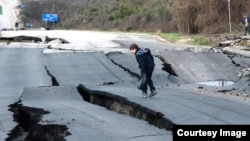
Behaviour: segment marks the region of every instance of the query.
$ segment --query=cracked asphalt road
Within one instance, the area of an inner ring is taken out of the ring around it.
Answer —
[[[0,52],[0,87],[1,91],[0,98],[1,107],[0,120],[0,140],[9,140],[22,137],[14,136],[13,129],[22,128],[22,124],[27,125],[30,121],[17,122],[13,119],[13,111],[17,113],[26,112],[30,120],[34,118],[39,121],[30,125],[39,131],[39,127],[47,125],[66,125],[68,134],[64,130],[59,134],[67,140],[78,140],[82,139],[91,140],[134,140],[138,141],[153,140],[172,140],[171,124],[250,124],[249,87],[249,75],[238,76],[238,73],[244,68],[248,67],[249,58],[242,56],[233,56],[221,53],[209,52],[208,48],[200,49],[194,49],[190,47],[181,46],[160,41],[158,39],[135,35],[109,35],[96,32],[91,33],[92,38],[104,36],[100,40],[90,39],[89,32],[83,32],[82,37],[87,36],[88,40],[79,40],[75,43],[73,39],[74,32],[69,32],[65,31],[64,33],[70,33],[68,37],[60,31],[41,32],[36,33],[40,35],[44,34],[61,33],[54,36],[62,35],[71,44],[53,44],[52,47],[61,47],[67,49],[59,52],[55,48],[48,49],[47,44],[21,43],[11,43],[9,44],[1,43]],[[155,97],[146,99],[139,97],[140,92],[137,88],[139,70],[133,54],[129,54],[128,47],[132,42],[136,42],[141,46],[150,47],[157,63],[153,77],[158,93]],[[138,104],[131,109],[140,109],[149,115],[148,111],[153,111],[157,113],[171,123],[166,125],[170,130],[153,126],[154,118],[140,118],[130,117],[134,112],[129,112],[131,107],[127,107],[122,104],[124,100]],[[99,90],[104,96],[108,93],[112,94],[111,99],[106,99],[102,96],[89,97],[89,101],[97,104],[93,104],[85,101],[77,90],[79,84],[83,85],[90,90],[90,95]],[[227,87],[214,87],[197,84],[197,82],[204,81],[215,81],[219,79],[228,80],[236,82],[235,84]],[[49,112],[38,117],[33,117],[32,111],[42,111],[38,109],[42,109]],[[34,34],[34,31],[29,32],[27,31],[23,32],[5,32],[4,34],[16,35],[23,34]],[[164,69],[164,64],[169,64],[178,76],[174,76],[169,73],[169,69]],[[19,101],[20,107],[15,110],[10,111],[10,105]],[[113,102],[114,111],[109,107],[104,107]],[[26,130],[26,134],[32,135],[34,131]],[[25,107],[35,108],[35,110],[28,110]],[[73,45],[74,51],[71,50]],[[79,36],[79,32],[75,33]]]

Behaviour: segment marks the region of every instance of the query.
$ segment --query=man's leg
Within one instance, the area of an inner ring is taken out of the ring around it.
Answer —
[[[149,72],[146,74],[147,78],[147,84],[149,85],[151,93],[150,92],[149,97],[151,97],[157,94],[157,93],[154,86],[152,79],[151,80],[152,74],[154,72]]]
[[[142,90],[142,92],[141,97],[145,98],[149,97],[148,96],[147,92]]]
[[[248,29],[245,25],[244,27],[244,36],[246,36],[246,35],[248,31],[247,32]]]
[[[141,79],[144,79],[146,81],[141,80],[141,88],[142,92],[141,96],[145,98],[148,97],[147,90],[147,77],[144,73],[144,76],[143,74]]]
[[[152,74],[154,72],[147,72],[146,76],[147,80],[146,78],[147,82],[148,86],[149,84],[150,90],[155,90],[155,87],[154,87],[152,79],[151,80]]]

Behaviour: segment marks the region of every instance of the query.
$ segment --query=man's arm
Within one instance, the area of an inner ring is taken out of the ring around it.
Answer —
[[[136,59],[139,65],[139,67],[141,70],[141,74],[147,73],[146,72],[145,68],[145,64],[144,60],[141,55],[137,55],[139,56],[136,56]]]

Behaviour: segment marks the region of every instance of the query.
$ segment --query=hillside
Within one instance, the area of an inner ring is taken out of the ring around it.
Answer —
[[[154,32],[158,30],[164,32],[177,32],[185,34],[210,33],[221,33],[229,31],[229,17],[228,0],[222,0],[218,1],[212,0],[155,0],[151,1],[139,0],[42,0],[38,1],[22,0],[22,3],[26,5],[22,10],[20,18],[23,23],[31,22],[34,28],[44,26],[47,24],[41,21],[41,13],[54,13],[58,14],[60,21],[54,24],[54,28],[73,29],[90,29],[109,30],[132,31]],[[242,29],[240,24],[243,11],[244,12],[248,12],[246,7],[250,7],[250,1],[244,0],[239,1],[237,0],[231,0],[230,7],[232,31],[241,31]],[[47,23],[48,26],[52,26],[53,23]]]

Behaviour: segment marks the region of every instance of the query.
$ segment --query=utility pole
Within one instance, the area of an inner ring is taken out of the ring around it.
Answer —
[[[228,0],[228,6],[229,20],[229,30],[231,34],[231,29],[232,31],[231,26],[231,15],[230,4],[230,0]]]

